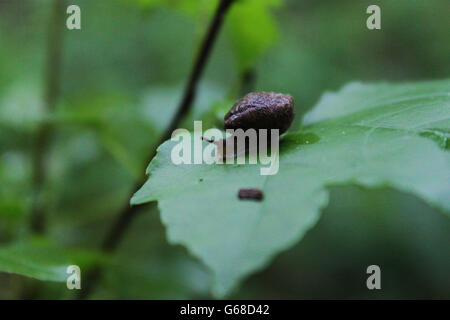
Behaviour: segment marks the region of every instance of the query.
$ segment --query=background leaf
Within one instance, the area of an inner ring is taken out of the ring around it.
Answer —
[[[59,248],[46,240],[40,239],[33,239],[26,242],[19,242],[12,245],[0,248],[0,271],[3,272],[13,273],[46,281],[66,282],[68,275],[66,272],[67,267],[74,264],[84,268],[94,261],[99,261],[99,256],[84,252]]]
[[[269,48],[273,46],[278,39],[278,29],[276,21],[271,11],[275,7],[280,7],[281,0],[246,0],[244,1],[237,1],[231,9],[229,16],[229,29],[231,40],[237,60],[238,66],[240,70],[244,71],[254,66],[263,53]]]

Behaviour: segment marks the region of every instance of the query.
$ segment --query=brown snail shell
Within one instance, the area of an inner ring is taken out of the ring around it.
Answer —
[[[241,100],[237,101],[224,118],[224,125],[225,129],[241,129],[246,130],[251,128],[256,129],[279,129],[279,134],[285,133],[292,123],[295,116],[294,104],[294,100],[292,96],[288,94],[283,94],[271,92],[254,92],[246,95]]]
[[[279,136],[288,130],[295,116],[294,104],[294,100],[291,95],[271,92],[254,92],[246,95],[240,100],[236,102],[224,118],[224,128],[236,130],[241,129],[245,131],[249,129],[267,129],[270,137],[270,129],[279,129]],[[227,150],[226,146],[228,140],[235,140],[235,134],[225,139],[214,141],[202,137],[201,139],[217,145],[219,157],[223,158],[234,157],[238,155],[246,153],[249,149],[246,145],[244,150],[237,150],[235,145],[235,150]]]

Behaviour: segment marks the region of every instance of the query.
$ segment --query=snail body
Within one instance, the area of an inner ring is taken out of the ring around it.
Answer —
[[[278,134],[280,135],[287,131],[295,117],[294,100],[291,95],[271,92],[253,92],[244,96],[242,99],[238,100],[224,117],[224,127],[226,130],[231,129],[240,131],[243,130],[244,132],[249,129],[256,129],[254,130],[264,129],[268,130],[270,137],[270,130],[275,129],[279,130]],[[230,140],[236,140],[236,132],[233,135],[225,139],[213,141],[203,138],[202,139],[215,144],[218,146],[218,156],[223,158],[234,157],[238,155],[243,154],[251,149],[247,146],[242,150],[227,150],[226,146]],[[257,149],[257,146],[252,147]]]

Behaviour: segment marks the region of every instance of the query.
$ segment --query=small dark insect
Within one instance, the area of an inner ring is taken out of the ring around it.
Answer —
[[[239,189],[238,194],[239,199],[243,200],[244,199],[260,201],[263,199],[263,193],[261,190],[257,189]]]

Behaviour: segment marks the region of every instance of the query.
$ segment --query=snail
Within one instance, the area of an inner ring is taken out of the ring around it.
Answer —
[[[247,94],[241,99],[237,101],[224,117],[224,128],[236,130],[241,129],[245,131],[249,129],[266,129],[269,131],[272,129],[278,129],[279,136],[288,130],[295,116],[294,104],[294,100],[291,95],[271,92],[253,92]],[[236,132],[233,135],[225,139],[214,141],[202,137],[202,139],[218,146],[218,156],[224,158],[233,157],[246,152],[249,149],[247,145],[244,150],[226,150],[227,140],[236,138]]]

